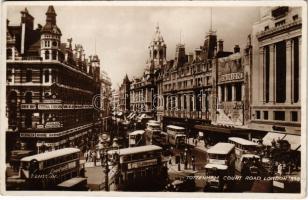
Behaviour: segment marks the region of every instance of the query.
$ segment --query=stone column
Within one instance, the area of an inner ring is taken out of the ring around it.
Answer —
[[[192,99],[193,107],[193,111],[196,111],[196,98],[197,98],[195,94],[193,94]]]
[[[184,101],[185,95],[183,93],[181,96],[181,111],[185,110],[184,109]]]
[[[222,100],[222,89],[220,85],[218,87],[218,102],[221,102]]]
[[[225,85],[224,90],[224,100],[226,103],[228,95],[227,85]]]
[[[234,84],[232,84],[232,101],[236,101],[236,89]]]
[[[264,48],[265,47],[261,47],[260,49],[259,47],[259,71],[260,69],[259,74],[260,72],[259,76],[259,80],[264,80],[259,82],[262,83],[262,88],[260,83],[259,91],[258,95],[257,95],[259,99],[260,98],[259,95],[260,95],[263,94],[262,95],[262,100],[264,102],[266,102],[266,88],[265,67],[264,49]]]
[[[191,99],[190,101],[191,95],[189,94],[188,93],[186,97],[187,103],[187,111],[190,111],[190,103]]]
[[[15,48],[13,46],[12,51],[12,60],[15,60]]]
[[[269,46],[270,50],[270,67],[269,72],[270,70],[269,79],[270,79],[269,84],[269,102],[274,103],[275,101],[275,48],[274,44],[273,44]]]
[[[292,60],[293,62],[292,55],[292,40],[290,39],[286,41],[286,103],[290,104],[291,103],[292,103],[292,85],[292,76],[293,72],[292,67],[293,67]]]
[[[202,96],[202,110],[201,108],[202,112],[205,112],[206,109],[205,104],[206,106],[205,100],[206,102],[206,93],[207,92],[203,91]]]
[[[242,83],[241,88],[241,101],[245,101],[243,100],[248,99],[248,97],[248,94],[245,94],[245,85],[246,84]],[[246,97],[245,95],[246,95],[247,95]]]
[[[49,69],[49,82],[47,83],[52,83],[52,71],[53,70]]]

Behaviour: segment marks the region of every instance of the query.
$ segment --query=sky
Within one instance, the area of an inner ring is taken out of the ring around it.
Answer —
[[[167,60],[174,59],[176,44],[180,42],[185,43],[186,53],[192,52],[203,44],[205,36],[210,28],[211,20],[211,11],[210,7],[174,7],[168,6],[152,7],[140,6],[136,7],[130,6],[58,6],[54,6],[57,16],[57,26],[62,30],[62,34],[61,42],[66,42],[67,38],[73,38],[73,44],[82,44],[85,50],[86,56],[88,56],[96,53],[100,58],[101,62],[101,68],[106,71],[112,81],[112,87],[117,88],[122,81],[127,72],[129,79],[142,75],[149,54],[148,47],[153,37],[157,23],[167,46]],[[257,22],[259,18],[259,7],[214,7],[212,10],[212,29],[216,31],[218,39],[224,39],[224,50],[229,51],[233,51],[234,45],[238,44],[243,50],[247,41],[247,37],[251,32],[253,23]],[[38,24],[45,25],[47,6],[27,6],[29,13],[35,18],[34,22],[35,26]],[[20,12],[26,6],[8,6],[7,15],[11,25],[16,25],[20,24]]]

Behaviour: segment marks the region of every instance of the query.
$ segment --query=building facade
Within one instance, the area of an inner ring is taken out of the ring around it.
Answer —
[[[92,97],[100,92],[99,72],[100,66],[98,56],[86,59],[82,45],[76,45],[73,49],[72,39],[68,39],[65,43],[60,42],[62,34],[56,23],[56,13],[53,6],[49,6],[46,15],[46,22],[44,26],[38,25],[38,29],[34,29],[34,19],[29,13],[27,9],[21,11],[21,23],[17,26],[10,26],[8,20],[7,25],[7,113],[8,120],[7,141],[8,150],[24,148],[39,152],[71,146],[85,147],[95,140],[100,130],[100,123],[99,112],[92,107]]]
[[[130,81],[127,75],[128,74],[126,74],[121,85],[119,89],[120,106],[120,110],[125,113],[128,113],[130,110]]]
[[[131,83],[130,88],[130,110],[139,113],[145,113],[150,115],[156,118],[157,102],[157,86],[156,81],[158,72],[160,71],[167,62],[166,59],[166,48],[167,48],[162,35],[160,31],[159,26],[157,26],[152,40],[148,48],[149,50],[149,56],[147,60],[145,70],[143,74],[140,78],[134,78]]]
[[[261,19],[253,26],[252,41],[254,49],[253,56],[252,85],[252,99],[251,122],[251,129],[288,134],[300,135],[301,127],[301,98],[300,89],[301,75],[300,71],[301,67],[301,50],[302,46],[301,41],[302,30],[301,8],[293,7],[275,7],[271,8],[265,8],[261,10]]]
[[[112,86],[111,80],[107,73],[103,70],[101,70],[100,80],[101,82],[101,91],[100,95],[101,107],[100,107],[102,123],[102,128],[103,132],[107,132],[110,131],[110,125],[112,105],[111,106],[112,94],[111,86]]]

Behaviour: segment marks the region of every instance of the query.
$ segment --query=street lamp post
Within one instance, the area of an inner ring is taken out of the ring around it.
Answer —
[[[105,191],[110,191],[109,184],[109,173],[110,171],[109,166],[110,168],[109,163],[110,161],[111,165],[111,166],[117,164],[118,164],[118,154],[115,152],[113,156],[113,160],[109,160],[108,157],[108,152],[109,150],[118,149],[118,147],[109,147],[105,148],[100,152],[101,156],[101,165],[103,169],[103,171],[105,175],[105,179],[104,183],[105,187]]]

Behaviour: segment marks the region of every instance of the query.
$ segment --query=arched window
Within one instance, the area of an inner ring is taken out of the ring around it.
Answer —
[[[154,58],[157,58],[157,50],[154,50],[153,55]]]
[[[47,50],[45,50],[45,59],[48,60],[50,58],[49,53],[49,51]]]
[[[45,70],[44,72],[45,82],[49,82],[49,70]]]
[[[26,92],[25,97],[25,103],[29,104],[32,103],[32,92]]]
[[[163,56],[163,50],[160,50],[159,53],[159,57],[162,58]]]
[[[26,70],[26,82],[31,82],[32,80],[32,71],[30,70]]]

